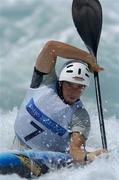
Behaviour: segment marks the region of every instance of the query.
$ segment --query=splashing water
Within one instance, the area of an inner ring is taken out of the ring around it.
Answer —
[[[85,48],[84,45],[78,35],[73,24],[71,14],[71,6],[72,0],[30,0],[22,1],[24,0],[3,0],[0,5],[0,79],[0,151],[7,151],[8,149],[12,149],[12,145],[14,138],[14,123],[16,116],[18,110],[17,110],[23,99],[26,90],[30,83],[34,64],[37,56],[46,41],[53,39],[63,41],[71,44],[75,46]],[[105,119],[105,123],[108,146],[108,150],[112,150],[109,157],[102,156],[92,163],[84,168],[73,169],[63,169],[53,173],[49,173],[49,174],[39,178],[42,180],[60,180],[61,178],[69,180],[93,180],[91,179],[100,180],[118,180],[119,176],[118,165],[119,167],[118,153],[119,139],[117,138],[119,133],[119,108],[118,97],[119,87],[118,83],[119,79],[118,73],[119,69],[118,63],[119,35],[119,27],[118,14],[119,0],[113,2],[112,0],[100,0],[103,8],[103,26],[100,44],[98,52],[98,62],[105,68],[104,72],[100,74],[101,89]],[[87,144],[87,149],[93,150],[101,147],[101,141],[96,104],[94,96],[94,90],[93,77],[92,80],[92,85],[84,96],[84,103],[90,113],[92,128]],[[12,175],[4,176],[0,175],[0,180],[13,179],[18,180],[22,179],[16,175]]]

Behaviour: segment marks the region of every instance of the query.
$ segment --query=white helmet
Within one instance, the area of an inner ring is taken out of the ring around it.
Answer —
[[[79,84],[89,86],[90,76],[90,72],[87,64],[81,62],[77,62],[77,61],[75,62],[69,62],[62,70],[59,77],[59,81],[66,81]]]

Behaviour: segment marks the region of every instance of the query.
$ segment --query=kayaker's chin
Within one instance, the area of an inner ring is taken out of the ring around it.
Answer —
[[[74,104],[78,99],[79,101],[81,94],[82,96],[82,91],[83,91],[85,87],[80,85],[80,86],[74,83],[69,82],[65,82],[65,80],[62,84],[62,93],[65,104],[66,103],[70,105]]]
[[[69,96],[68,98],[68,96],[64,98],[64,102],[67,104],[72,105],[79,99],[77,98],[71,97]]]

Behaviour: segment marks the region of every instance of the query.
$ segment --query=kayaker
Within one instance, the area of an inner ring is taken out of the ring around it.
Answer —
[[[98,150],[94,152],[87,152],[85,148],[86,141],[89,135],[90,129],[90,119],[89,115],[82,102],[80,98],[81,96],[89,85],[90,78],[90,74],[94,72],[99,72],[103,70],[103,68],[96,64],[95,58],[85,51],[65,43],[56,41],[48,41],[43,48],[40,53],[36,61],[30,87],[27,92],[24,100],[18,113],[15,123],[15,130],[16,136],[20,144],[20,147],[26,147],[39,150],[46,151],[50,151],[69,152],[75,162],[91,161],[95,159],[95,158],[105,150]],[[55,72],[55,68],[57,57],[68,59],[66,63],[61,70],[61,71],[58,77]]]

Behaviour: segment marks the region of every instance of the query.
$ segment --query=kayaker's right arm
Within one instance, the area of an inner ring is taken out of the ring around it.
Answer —
[[[48,41],[45,45],[38,57],[35,65],[37,70],[39,70],[39,71],[47,74],[51,72],[55,65],[57,58],[57,56],[69,59],[72,59],[81,60],[85,62],[89,65],[91,71],[96,71],[98,72],[104,69],[97,65],[94,57],[85,51],[75,47],[62,42],[54,41]]]
[[[39,55],[36,61],[36,63],[34,69],[32,80],[30,87],[33,88],[38,88],[41,84],[42,83],[53,82],[55,78],[56,80],[55,69],[55,65],[57,58],[57,56],[69,59],[72,59],[81,60],[85,62],[89,65],[91,72],[96,71],[98,72],[102,70],[104,68],[99,67],[96,63],[95,59],[88,53],[87,52],[73,46],[69,45],[68,44],[56,41],[48,41],[44,46]],[[48,75],[50,72],[50,76]]]

